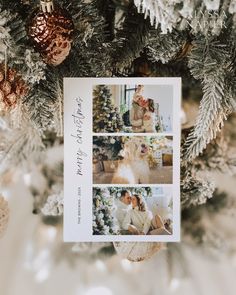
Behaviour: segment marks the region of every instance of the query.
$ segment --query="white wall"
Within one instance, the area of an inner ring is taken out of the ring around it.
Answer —
[[[160,115],[163,116],[164,121],[168,121],[169,116],[170,118],[171,127],[172,127],[173,117],[173,87],[170,85],[145,85],[143,94],[145,98],[150,98],[152,99],[159,104],[160,111]]]
[[[119,108],[120,104],[121,94],[121,89],[120,85],[107,85],[110,90],[112,95],[111,99],[114,105]]]

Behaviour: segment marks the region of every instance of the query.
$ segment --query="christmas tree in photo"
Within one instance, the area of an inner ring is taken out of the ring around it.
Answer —
[[[116,234],[117,232],[117,227],[112,213],[114,209],[113,198],[110,194],[108,189],[106,188],[94,188],[93,191],[93,234],[96,235],[105,235]]]
[[[110,132],[108,133],[119,132],[122,130],[123,126],[123,122],[121,118],[117,108],[115,107],[114,106],[111,99],[111,95],[110,91],[108,87],[104,85],[98,85],[94,88],[93,93],[93,131],[97,133]]]

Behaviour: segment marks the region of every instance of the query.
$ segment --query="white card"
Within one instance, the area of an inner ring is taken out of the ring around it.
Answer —
[[[172,242],[180,241],[180,126],[181,78],[64,78],[64,242],[141,241],[159,241]]]

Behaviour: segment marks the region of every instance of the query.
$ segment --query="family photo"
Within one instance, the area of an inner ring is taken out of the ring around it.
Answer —
[[[170,136],[162,136],[158,135],[156,136],[93,136],[93,183],[96,184],[171,184],[173,176],[173,138]]]
[[[115,133],[119,132],[132,133],[172,133],[173,101],[173,90],[171,85],[97,85],[93,87],[93,132],[98,133]]]
[[[172,216],[173,209],[172,196],[172,188],[156,187],[152,188],[148,187],[124,188],[119,187],[103,188],[93,187],[93,234],[96,235],[171,235],[173,231],[172,226],[173,219]]]

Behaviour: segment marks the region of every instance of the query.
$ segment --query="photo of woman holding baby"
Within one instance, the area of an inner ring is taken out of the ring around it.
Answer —
[[[157,132],[156,127],[157,123],[157,116],[155,112],[154,100],[149,98],[145,99],[142,94],[144,87],[143,85],[138,85],[137,89],[134,94],[133,99],[132,106],[130,112],[130,120],[132,127],[132,131],[135,132],[140,132],[155,133]]]
[[[94,94],[94,104],[93,127],[95,133],[115,133],[119,132],[132,133],[163,133],[172,131],[173,101],[173,95],[171,86],[167,85],[106,85],[104,90],[95,88]]]

